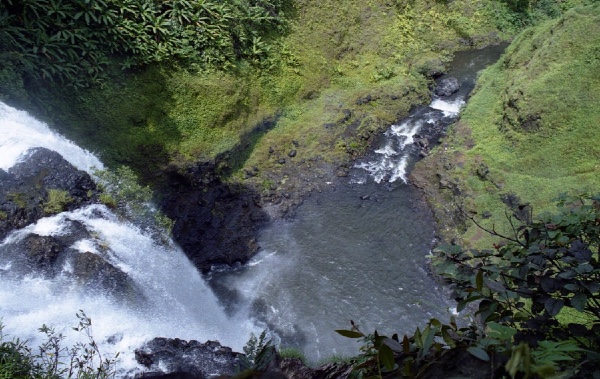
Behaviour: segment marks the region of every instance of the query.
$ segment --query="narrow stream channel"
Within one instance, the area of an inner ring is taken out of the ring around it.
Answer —
[[[431,318],[448,319],[455,305],[446,296],[443,288],[427,272],[426,257],[435,239],[432,215],[416,189],[407,182],[407,174],[414,165],[419,151],[413,140],[428,124],[447,123],[456,118],[469,93],[473,89],[478,71],[497,60],[504,47],[500,46],[458,54],[448,75],[459,79],[460,90],[447,98],[434,98],[429,106],[417,107],[409,117],[392,126],[382,135],[374,152],[356,163],[349,176],[331,184],[331,190],[311,196],[298,210],[295,219],[276,222],[261,232],[258,239],[261,249],[258,255],[244,267],[213,272],[208,281],[229,312],[234,315],[241,307],[250,306],[252,315],[258,324],[272,331],[284,347],[294,347],[302,350],[309,361],[317,362],[333,355],[347,356],[358,353],[359,344],[336,334],[333,330],[349,328],[351,319],[365,332],[408,333]]]

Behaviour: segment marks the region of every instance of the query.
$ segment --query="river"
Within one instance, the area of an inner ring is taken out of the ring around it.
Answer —
[[[281,346],[299,348],[312,363],[334,355],[351,355],[358,351],[358,343],[335,334],[334,330],[348,328],[352,319],[366,332],[409,333],[432,317],[447,320],[454,306],[441,286],[428,274],[426,259],[434,240],[433,217],[417,191],[405,178],[419,155],[413,140],[426,124],[455,117],[474,85],[477,71],[496,60],[503,48],[492,48],[484,51],[457,54],[450,74],[459,80],[462,88],[451,97],[435,100],[428,106],[418,107],[408,119],[401,121],[382,134],[375,151],[356,163],[349,176],[330,183],[330,190],[313,194],[298,208],[295,219],[276,221],[260,232],[258,239],[261,248],[258,255],[242,267],[216,267],[208,277],[202,277],[174,243],[160,244],[138,227],[118,217],[101,204],[45,218],[8,236],[0,245],[0,317],[8,335],[39,341],[38,327],[47,323],[67,335],[67,344],[78,340],[71,328],[77,324],[75,313],[81,308],[93,319],[94,335],[103,350],[123,352],[121,366],[123,374],[137,370],[132,351],[154,336],[201,340],[215,339],[240,351],[251,332],[257,334],[266,328]],[[65,230],[64,224],[74,220],[81,222],[93,237],[79,241],[70,248],[83,253],[104,254],[111,263],[129,275],[142,291],[143,302],[122,302],[107,294],[83,289],[69,276],[70,268],[66,263],[63,273],[54,278],[33,274],[17,277],[11,274],[11,245],[28,233],[59,237]],[[0,103],[0,168],[7,170],[20,160],[29,147],[43,146],[57,151],[78,168],[89,172],[103,165],[93,154],[76,146],[24,112]]]
[[[438,80],[456,77],[461,87],[457,92],[445,98],[435,97],[429,105],[416,107],[407,118],[393,125],[381,135],[373,152],[357,162],[348,177],[331,184],[330,190],[313,195],[299,207],[293,220],[278,221],[261,231],[258,241],[261,248],[258,255],[247,265],[236,269],[224,268],[212,274],[209,282],[225,306],[233,313],[242,304],[250,309],[251,315],[265,328],[273,330],[283,346],[297,348],[313,363],[334,355],[347,356],[358,353],[359,343],[336,334],[334,329],[349,329],[351,319],[358,324],[363,332],[370,333],[377,329],[381,334],[410,333],[433,317],[446,321],[453,312],[454,303],[448,299],[446,291],[428,273],[426,258],[434,242],[434,224],[431,213],[417,189],[408,183],[407,176],[417,159],[419,151],[413,138],[430,124],[449,123],[456,119],[475,83],[478,71],[497,60],[504,47],[498,46],[476,51],[464,52],[456,55],[449,73]]]

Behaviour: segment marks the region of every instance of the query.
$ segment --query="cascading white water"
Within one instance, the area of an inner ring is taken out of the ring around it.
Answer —
[[[66,346],[82,338],[70,328],[77,325],[76,312],[82,308],[92,320],[94,338],[105,353],[121,352],[120,368],[124,374],[137,368],[132,352],[145,341],[157,336],[205,341],[209,339],[216,340],[239,351],[251,332],[257,333],[257,329],[242,309],[236,315],[226,315],[219,302],[197,270],[174,243],[160,244],[135,226],[119,218],[103,205],[92,205],[85,208],[40,219],[37,223],[13,232],[0,243],[0,318],[10,336],[29,339],[34,347],[42,336],[35,331],[44,323],[67,335]],[[105,260],[125,273],[140,291],[140,298],[133,301],[121,301],[111,294],[85,289],[68,275],[72,268],[66,263],[61,274],[51,280],[33,273],[17,279],[10,275],[11,262],[8,254],[2,255],[8,247],[29,233],[45,236],[59,236],[65,233],[65,225],[72,221],[82,222],[90,236],[79,240],[70,247],[82,253],[88,252],[104,256]],[[93,155],[53,132],[47,126],[25,113],[0,103],[0,168],[7,170],[23,157],[31,147],[43,146],[61,153],[64,158],[80,169],[102,168],[102,163]]]
[[[459,97],[453,100],[434,99],[429,106],[434,109],[442,111],[445,117],[455,117],[459,114],[460,110],[465,103],[465,102],[463,97]]]
[[[461,96],[450,99],[434,99],[424,111],[417,112],[413,115],[404,120],[399,124],[392,125],[385,133],[385,137],[384,146],[374,151],[375,154],[369,159],[361,161],[355,165],[355,168],[362,169],[377,183],[384,181],[392,183],[401,180],[407,184],[407,174],[409,158],[411,151],[410,147],[415,142],[413,137],[418,133],[425,124],[433,124],[439,121],[443,117],[455,118],[459,113],[461,108],[464,104],[464,95]],[[363,184],[367,178],[359,177],[353,182]]]
[[[14,165],[17,161],[29,148],[36,147],[44,147],[57,152],[77,168],[89,172],[94,168],[98,169],[102,169],[103,165],[97,157],[51,130],[45,123],[41,122],[30,116],[27,112],[21,111],[0,102],[0,169],[6,170]]]

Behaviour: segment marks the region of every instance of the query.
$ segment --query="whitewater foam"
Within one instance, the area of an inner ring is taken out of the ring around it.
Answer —
[[[44,147],[57,152],[76,167],[89,173],[94,169],[103,169],[104,167],[100,160],[93,154],[51,130],[48,125],[30,116],[27,112],[21,111],[0,102],[0,169],[7,170],[19,161],[30,148],[37,147]]]

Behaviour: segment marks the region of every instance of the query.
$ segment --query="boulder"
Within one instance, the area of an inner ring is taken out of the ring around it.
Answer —
[[[230,376],[240,371],[243,366],[241,359],[242,354],[233,352],[231,348],[223,346],[218,341],[208,341],[204,344],[194,340],[187,341],[178,339],[162,338],[158,337],[151,340],[135,351],[135,357],[138,363],[146,367],[147,372],[136,375],[136,378],[154,377],[159,378],[175,378],[175,377],[200,379],[221,376]]]
[[[70,200],[64,204],[65,210],[72,210],[85,205],[93,203],[97,197],[97,191],[96,186],[89,174],[76,168],[64,159],[59,153],[43,148],[36,148],[28,151],[25,158],[6,171],[0,170],[0,240],[13,230],[19,229],[35,222],[46,215],[45,204],[48,200],[50,190],[57,190],[64,191]]]
[[[52,269],[59,256],[64,250],[63,246],[52,236],[40,236],[36,234],[28,234],[23,240],[23,244],[26,249],[27,260],[37,269],[46,271]]]
[[[167,178],[166,182],[159,191],[162,195],[160,206],[163,211],[174,223],[172,231],[173,238],[183,249],[194,265],[204,272],[208,272],[213,264],[233,264],[248,261],[258,250],[255,240],[256,233],[262,224],[268,220],[267,214],[258,206],[260,196],[242,185],[231,185],[223,182],[217,177],[207,184],[196,179],[215,170],[214,164],[205,162],[184,171],[177,169],[165,173]]]
[[[449,96],[453,94],[459,90],[460,86],[457,78],[453,77],[449,77],[440,80],[437,85],[435,89],[435,94],[439,96]]]
[[[107,292],[118,295],[121,297],[127,297],[136,293],[134,290],[136,287],[132,280],[122,271],[109,262],[100,254],[90,252],[74,253],[73,260],[73,274],[79,283],[91,291]]]

